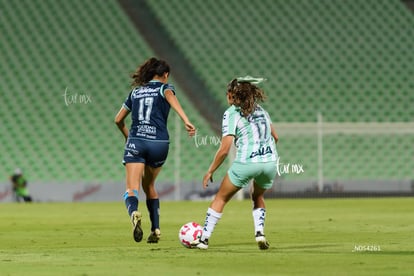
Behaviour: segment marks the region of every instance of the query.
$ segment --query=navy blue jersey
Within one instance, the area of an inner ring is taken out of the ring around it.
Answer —
[[[167,141],[169,140],[169,136],[167,128],[167,120],[170,108],[169,104],[165,98],[164,91],[168,89],[173,91],[175,95],[174,87],[169,84],[165,84],[161,82],[152,80],[148,84],[134,88],[130,93],[123,105],[128,110],[131,112],[132,122],[129,132],[129,139],[138,138],[150,140]]]

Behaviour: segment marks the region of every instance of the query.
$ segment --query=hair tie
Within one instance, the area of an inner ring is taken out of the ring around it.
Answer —
[[[253,84],[259,84],[267,80],[266,78],[257,78],[247,75],[243,77],[240,77],[236,78],[238,83],[243,82],[247,82]]]

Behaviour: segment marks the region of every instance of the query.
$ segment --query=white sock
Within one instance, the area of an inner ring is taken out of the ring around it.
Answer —
[[[265,223],[266,211],[264,208],[256,208],[258,209],[253,209],[252,213],[253,215],[254,223],[255,233],[260,232],[264,234],[264,227]]]
[[[222,213],[219,213],[210,208],[208,208],[206,215],[205,221],[203,229],[203,233],[201,239],[202,240],[209,239],[213,232],[216,225],[222,216]]]

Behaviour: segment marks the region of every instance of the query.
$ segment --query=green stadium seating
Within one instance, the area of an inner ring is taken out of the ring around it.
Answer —
[[[409,84],[413,69],[412,35],[413,17],[400,1],[322,1],[318,0],[310,1],[225,1],[217,2],[169,0],[148,1],[160,20],[168,30],[178,45],[189,58],[196,70],[205,76],[206,81],[212,92],[221,100],[221,92],[226,82],[233,77],[245,74],[261,75],[269,79],[264,86],[273,101],[267,105],[279,109],[278,122],[299,121],[315,122],[317,111],[321,110],[328,121],[336,122],[347,121],[372,121],[411,122],[414,117],[413,111],[400,113],[396,107],[384,114],[383,107],[392,104],[409,110],[414,96],[405,85]],[[371,109],[361,118],[359,113],[342,112],[341,105],[349,96],[358,109],[365,109],[368,103]],[[309,107],[306,99],[312,94],[316,99]],[[392,91],[400,91],[400,97],[394,97]],[[383,93],[386,97],[376,97],[377,93]],[[283,105],[276,99],[283,98]],[[309,112],[303,112],[305,104]],[[291,116],[292,112],[300,116]]]
[[[0,84],[1,93],[0,112],[2,118],[0,152],[1,173],[4,182],[16,167],[23,167],[31,181],[40,182],[124,182],[124,169],[121,163],[123,151],[123,139],[113,122],[113,118],[129,92],[129,74],[134,71],[137,65],[155,54],[137,32],[116,1],[86,1],[76,0],[68,2],[47,0],[43,1],[26,1],[1,1],[3,23],[0,30],[4,38],[0,46],[2,64],[0,68],[2,77]],[[187,137],[181,122],[177,125],[172,115],[169,124],[171,135],[170,157],[158,180],[166,182],[174,182],[174,158],[176,150],[175,140],[180,138],[182,155],[180,176],[183,181],[200,180],[211,161],[212,146],[195,147],[193,142]],[[214,135],[208,124],[194,109],[178,86],[177,95],[188,114],[198,128],[201,135]],[[78,95],[75,103],[67,105],[65,101],[65,91],[69,100],[74,100],[71,96]],[[177,139],[173,136],[176,127],[181,128],[182,137]],[[81,95],[90,97],[92,102],[80,102]]]
[[[316,122],[317,113],[321,111],[326,122],[412,122],[414,118],[413,102],[414,40],[414,16],[400,1],[325,1],[321,0],[279,1],[272,0],[254,1],[233,0],[216,2],[197,0],[160,0],[149,2],[154,12],[192,64],[195,71],[202,75],[211,92],[219,99],[223,99],[223,90],[227,82],[235,76],[250,75],[266,77],[268,81],[262,85],[270,99],[263,105],[270,111],[275,123],[282,122]],[[412,165],[413,150],[408,147],[413,141],[412,135],[396,136],[389,140],[373,135],[332,135],[324,138],[325,175],[327,179],[390,179],[413,178]],[[305,175],[286,177],[291,178],[317,178],[317,164],[316,138],[297,137],[280,132],[279,154],[286,159],[301,161],[309,169]],[[384,156],[391,157],[383,162]]]
[[[413,122],[414,76],[414,17],[398,0],[339,1],[315,0],[284,1],[280,0],[251,1],[247,0],[211,1],[198,0],[149,0],[148,4],[214,96],[225,105],[224,92],[227,82],[234,77],[248,74],[268,78],[263,85],[269,99],[264,105],[271,114],[275,124],[292,122],[315,123],[318,111],[323,113],[325,122]],[[121,164],[123,141],[113,122],[113,118],[129,90],[129,74],[145,59],[153,55],[151,48],[140,36],[116,1],[52,1],[14,1],[0,0],[2,16],[0,54],[2,62],[0,69],[0,115],[2,119],[0,152],[3,180],[17,166],[25,169],[32,181],[59,182],[95,181],[99,182],[124,181],[124,171]],[[327,135],[324,139],[325,178],[330,180],[347,179],[413,179],[413,135],[390,135]],[[169,123],[171,142],[170,156],[160,176],[160,181],[173,182],[177,164],[180,163],[180,180],[187,182],[199,183],[217,148],[209,139],[215,135],[201,114],[197,113],[178,86],[177,94],[185,109],[198,128],[200,142],[207,141],[206,145],[195,146],[195,140],[187,138],[181,124],[176,124],[175,116],[171,116]],[[303,163],[307,174],[283,176],[287,179],[317,179],[317,142],[315,136],[297,135],[282,132],[278,150],[283,162]],[[69,94],[88,95],[93,101],[87,104],[77,103],[66,106],[64,92]],[[181,137],[175,137],[176,127],[180,128]],[[226,169],[224,165],[217,175],[222,176]]]

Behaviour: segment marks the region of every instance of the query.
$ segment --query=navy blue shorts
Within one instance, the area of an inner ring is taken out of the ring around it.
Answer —
[[[143,163],[150,166],[155,168],[160,167],[164,164],[167,158],[168,153],[169,149],[169,141],[153,141],[145,140],[137,138],[128,139],[125,145],[125,149],[124,153],[123,164],[130,163]]]

